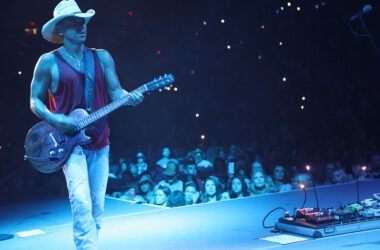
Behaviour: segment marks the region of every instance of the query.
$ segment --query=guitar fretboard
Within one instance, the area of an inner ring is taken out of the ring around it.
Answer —
[[[130,96],[129,94],[113,102],[98,110],[86,117],[80,120],[77,124],[78,130],[84,129],[96,121],[104,117],[115,110],[122,106],[130,100]],[[142,94],[143,93],[147,91],[148,91],[146,85],[142,85],[137,89],[133,91],[132,92],[132,93],[137,92]]]

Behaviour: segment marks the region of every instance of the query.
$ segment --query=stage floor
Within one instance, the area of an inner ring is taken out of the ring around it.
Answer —
[[[295,208],[301,206],[303,201],[303,192],[299,190],[283,193],[278,193],[219,202],[170,209],[118,200],[111,198],[106,198],[103,226],[99,238],[99,249],[111,250],[122,249],[270,249],[274,248],[295,249],[380,249],[380,229],[353,233],[317,239],[301,236],[305,241],[288,244],[282,244],[265,240],[264,237],[292,234],[278,233],[271,233],[269,229],[264,229],[261,225],[263,217],[273,208],[281,206],[291,211]],[[47,233],[26,237],[21,237],[17,235],[11,240],[0,241],[0,249],[75,249],[72,238],[71,215],[68,199],[53,199],[13,204],[0,207],[0,233],[13,233],[30,230],[39,229]],[[318,192],[321,207],[331,207],[356,201],[356,191],[354,183],[340,185],[319,187]],[[373,193],[380,192],[380,180],[361,183],[360,190],[361,199],[371,198]],[[265,225],[273,225],[283,213],[278,210],[268,218]],[[315,206],[314,194],[309,188],[307,207]]]

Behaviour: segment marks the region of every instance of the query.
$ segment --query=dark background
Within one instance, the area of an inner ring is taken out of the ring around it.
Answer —
[[[77,1],[83,13],[92,7],[97,13],[89,23],[87,46],[107,49],[114,58],[122,87],[130,91],[164,73],[173,73],[176,79],[177,92],[171,91],[158,92],[146,97],[142,105],[121,109],[110,115],[111,138],[111,150],[115,155],[135,154],[137,150],[149,147],[159,148],[163,145],[191,150],[198,146],[238,144],[255,142],[260,145],[279,145],[289,151],[294,150],[302,151],[305,159],[310,158],[316,150],[345,148],[377,151],[379,143],[379,61],[367,38],[354,36],[349,30],[348,19],[366,4],[372,4],[373,10],[363,17],[379,46],[379,22],[380,6],[377,1],[290,1],[293,6],[287,7],[287,1],[265,0],[261,1],[215,0],[187,1],[124,1],[114,0],[106,1],[83,0]],[[39,30],[52,16],[52,11],[59,1],[8,1],[1,3],[0,28],[1,53],[0,132],[0,178],[6,178],[13,170],[28,166],[23,160],[25,134],[39,119],[29,110],[29,88],[35,63],[41,55],[59,47],[44,41]],[[272,139],[272,135],[280,134],[284,130],[293,135],[291,139],[279,142]],[[38,28],[38,35],[27,35],[25,28]],[[363,32],[357,19],[351,25],[357,32]],[[201,118],[195,119],[195,113],[199,113]],[[199,137],[203,134],[207,137],[204,141]]]

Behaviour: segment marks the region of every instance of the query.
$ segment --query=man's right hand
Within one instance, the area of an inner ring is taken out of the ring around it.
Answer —
[[[63,133],[66,134],[71,135],[69,134],[74,134],[79,131],[77,131],[77,125],[75,121],[74,121],[72,117],[67,116],[63,114],[53,114],[50,121],[49,122],[56,128]]]

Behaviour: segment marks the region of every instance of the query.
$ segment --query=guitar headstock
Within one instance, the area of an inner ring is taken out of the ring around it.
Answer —
[[[174,82],[175,80],[174,76],[173,75],[169,73],[170,74],[165,74],[164,76],[160,76],[160,77],[149,82],[145,85],[148,91],[153,91],[157,89],[159,89],[168,85]]]

